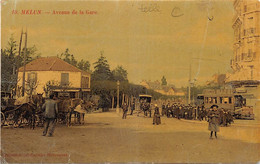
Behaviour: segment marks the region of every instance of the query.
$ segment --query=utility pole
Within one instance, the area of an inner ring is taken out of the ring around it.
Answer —
[[[189,76],[188,89],[188,104],[190,104],[191,94],[191,65],[190,63]]]
[[[25,90],[25,67],[26,63],[27,47],[27,28],[25,33],[24,31],[23,33],[23,28],[22,30],[20,39],[19,48],[19,57],[21,53],[21,49],[22,43],[23,35],[25,35],[25,44],[23,52],[23,72],[22,87],[22,96],[24,96]]]
[[[118,79],[117,84],[117,101],[116,112],[119,113],[119,89],[120,83]]]

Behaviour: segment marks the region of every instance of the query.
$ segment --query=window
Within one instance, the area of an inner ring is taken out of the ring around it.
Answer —
[[[69,84],[69,73],[61,73],[61,85],[64,86],[68,86]]]
[[[223,100],[224,104],[227,104],[228,102],[228,97],[224,97]]]
[[[224,103],[223,102],[223,97],[220,97],[220,104]]]
[[[229,97],[229,104],[232,104],[232,97]]]
[[[217,97],[212,98],[214,99],[214,103],[217,104]]]
[[[27,82],[30,84],[38,82],[37,81],[37,73],[33,72],[29,73],[27,75]]]
[[[31,95],[35,93],[35,89],[37,88],[37,73],[33,72],[29,72],[31,73],[27,73],[27,79],[25,85],[26,91],[28,95]]]
[[[213,101],[212,97],[209,97],[209,103],[212,104],[213,102]]]
[[[82,88],[90,88],[89,85],[89,77],[83,76],[82,77],[82,83],[81,84]]]

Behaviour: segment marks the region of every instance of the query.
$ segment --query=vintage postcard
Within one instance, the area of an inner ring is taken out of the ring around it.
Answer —
[[[1,6],[1,163],[260,163],[260,0],[110,0],[106,1],[82,0],[0,0]]]

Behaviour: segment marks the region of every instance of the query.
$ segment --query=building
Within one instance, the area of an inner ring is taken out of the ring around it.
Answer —
[[[235,14],[233,19],[233,23],[232,27],[234,31],[233,55],[233,59],[231,61],[231,66],[233,71],[231,74],[227,74],[227,82],[232,83],[239,83],[245,81],[257,82],[258,83],[260,79],[260,36],[260,0],[235,0],[233,4],[235,10]]]
[[[157,92],[163,94],[161,95],[174,96],[185,96],[185,93],[183,92],[179,89],[178,89],[173,85],[161,85],[161,83],[157,80],[153,82],[151,81],[147,81],[143,80],[140,84],[142,86],[148,89],[151,89]]]
[[[260,120],[260,93],[260,44],[260,0],[235,0],[233,4],[235,10],[235,14],[233,19],[232,26],[234,33],[233,54],[233,58],[231,61],[231,67],[233,71],[232,73],[228,73],[227,76],[226,83],[230,86],[239,91],[244,91],[240,94],[246,98],[246,102],[248,106],[253,106],[256,119]]]
[[[43,94],[46,96],[51,92],[55,93],[58,96],[64,96],[68,97],[75,98],[85,97],[90,91],[90,83],[91,73],[83,71],[56,57],[43,57],[34,60],[25,66],[25,94],[29,95],[32,94]],[[18,71],[17,94],[19,96],[21,96],[23,76],[23,66]]]

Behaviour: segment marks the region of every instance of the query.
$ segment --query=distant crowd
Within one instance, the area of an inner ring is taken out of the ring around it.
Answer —
[[[173,118],[190,120],[209,121],[210,117],[209,114],[211,109],[205,109],[204,105],[193,106],[189,104],[190,105],[185,105],[180,103],[174,102],[170,102],[166,103],[162,103],[160,111],[160,116],[163,116],[169,118]],[[227,126],[233,122],[233,118],[232,113],[228,110],[221,108],[217,108],[219,114],[218,121],[219,125],[223,126]],[[144,115],[148,117],[152,117],[152,113],[157,106],[157,104],[149,103],[150,102],[141,101],[140,104],[140,111],[138,112],[138,116],[140,112],[144,112]]]

